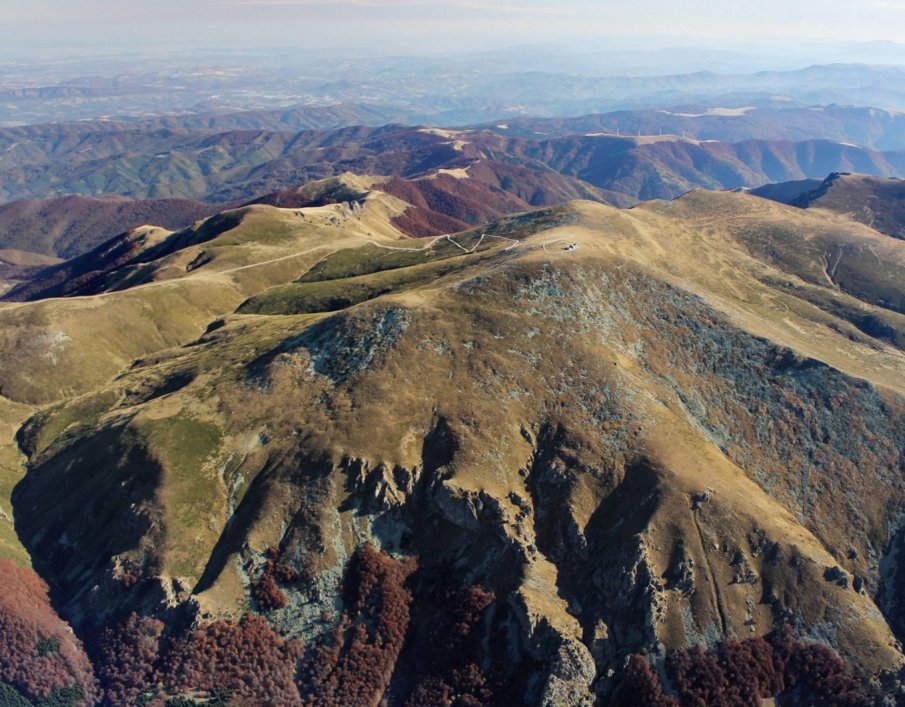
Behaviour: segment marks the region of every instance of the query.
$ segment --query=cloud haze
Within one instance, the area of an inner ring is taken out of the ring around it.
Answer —
[[[656,37],[660,45],[701,42],[716,46],[778,42],[905,40],[905,3],[895,0],[701,0],[690,2],[671,0],[531,0],[449,0],[441,3],[425,0],[334,0],[97,0],[0,0],[0,40],[22,49],[45,50],[52,47],[97,51],[134,46],[146,48],[190,42],[210,46],[258,46],[265,44],[313,46],[366,46],[394,52],[480,47],[491,48],[521,43]]]

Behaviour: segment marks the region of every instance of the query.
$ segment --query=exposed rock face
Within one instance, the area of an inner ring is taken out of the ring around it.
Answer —
[[[596,674],[594,661],[586,647],[578,641],[563,642],[556,654],[546,647],[542,654],[547,659],[553,655],[550,671],[537,703],[545,707],[551,707],[564,704],[582,706],[595,704],[591,686]]]
[[[376,312],[370,320],[364,322],[340,315],[308,330],[297,342],[292,342],[289,346],[290,351],[297,346],[305,349],[309,353],[311,370],[328,378],[334,385],[343,383],[356,373],[367,369],[380,350],[392,347],[407,325],[405,311],[397,308],[391,308],[381,312]]]
[[[824,577],[827,581],[832,582],[846,590],[849,586],[849,579],[847,573],[837,566],[828,569],[824,573]]]
[[[669,567],[666,573],[669,589],[674,589],[684,594],[689,596],[694,593],[695,587],[695,564],[693,559],[688,554],[683,541],[680,540],[677,544]]]

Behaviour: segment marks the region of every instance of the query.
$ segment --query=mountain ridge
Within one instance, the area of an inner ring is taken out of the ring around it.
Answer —
[[[748,637],[778,646],[787,623],[799,638],[829,646],[847,660],[859,690],[894,691],[905,660],[898,641],[905,633],[897,520],[905,508],[900,482],[905,442],[905,243],[826,208],[796,208],[742,193],[698,191],[625,209],[583,200],[516,214],[456,233],[413,239],[396,219],[417,206],[384,191],[388,177],[342,175],[276,197],[303,201],[248,205],[175,232],[134,240],[88,292],[0,305],[0,408],[9,419],[1,480],[20,550],[52,588],[53,607],[83,641],[108,704],[134,699],[155,684],[157,701],[185,694],[212,696],[215,685],[191,660],[192,651],[260,639],[275,703],[339,704],[352,701],[422,704],[455,690],[490,703],[609,703],[633,655],[663,669],[673,652]],[[462,672],[438,652],[437,605],[460,618]],[[226,655],[216,675],[244,675]],[[234,701],[254,699],[238,681]]]
[[[411,179],[444,170],[479,169],[500,187],[533,206],[549,205],[565,191],[567,198],[596,192],[603,200],[626,204],[634,200],[676,197],[693,187],[720,188],[755,187],[765,183],[807,178],[825,178],[830,172],[855,171],[890,177],[905,175],[905,151],[880,152],[851,144],[822,140],[795,142],[750,140],[730,144],[656,135],[636,138],[601,135],[570,136],[540,140],[504,136],[488,131],[453,131],[434,128],[387,125],[379,128],[349,127],[325,132],[277,133],[262,131],[240,131],[216,134],[134,131],[67,135],[65,126],[56,126],[44,135],[39,128],[0,131],[0,198],[68,193],[119,193],[135,198],[186,198],[225,203],[246,201],[287,187],[348,172],[378,174]],[[535,199],[527,189],[541,192]]]

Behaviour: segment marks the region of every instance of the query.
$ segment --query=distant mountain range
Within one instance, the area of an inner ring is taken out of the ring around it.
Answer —
[[[706,70],[688,71],[688,63],[663,64],[654,75],[646,68],[611,62],[594,65],[592,56],[571,55],[544,63],[539,56],[514,62],[504,51],[480,56],[362,58],[353,56],[288,60],[286,65],[218,65],[200,60],[187,66],[177,58],[150,60],[130,71],[111,76],[106,66],[89,65],[92,72],[60,77],[60,66],[48,66],[44,83],[32,71],[16,79],[14,66],[0,94],[0,126],[94,119],[100,116],[143,122],[150,116],[191,115],[197,123],[216,120],[225,113],[268,111],[284,114],[288,105],[301,127],[321,129],[357,122],[399,122],[451,126],[528,116],[577,116],[608,111],[655,109],[673,105],[762,106],[779,102],[800,106],[837,104],[905,109],[905,71],[902,67],[845,63],[816,65],[778,71],[718,73]],[[709,62],[691,62],[699,67],[725,66],[716,52]]]
[[[905,112],[842,105],[810,106],[789,105],[778,102],[759,106],[714,107],[706,105],[688,105],[642,111],[621,111],[570,118],[516,118],[484,124],[477,127],[495,131],[507,136],[546,139],[601,132],[623,136],[671,134],[701,140],[716,140],[722,142],[739,142],[753,139],[772,141],[783,140],[796,141],[820,139],[851,143],[879,150],[905,150]]]
[[[497,175],[503,191],[518,190],[518,197],[535,207],[550,203],[551,194],[560,188],[574,192],[575,184],[565,187],[561,177],[580,180],[611,195],[605,198],[618,204],[640,199],[673,198],[694,187],[719,188],[756,187],[766,183],[824,176],[835,171],[854,171],[886,177],[905,176],[905,152],[874,150],[843,141],[819,140],[749,140],[727,143],[665,135],[619,137],[605,133],[542,138],[507,137],[490,130],[453,131],[393,125],[304,132],[234,131],[220,133],[133,129],[95,124],[64,124],[0,130],[0,197],[8,200],[69,195],[117,194],[136,199],[184,199],[211,202],[236,202],[348,171],[411,178],[430,175],[440,169],[488,169]],[[505,171],[520,167],[541,174],[549,187],[537,190],[532,179],[505,179]]]
[[[505,136],[541,139],[604,132],[626,136],[672,134],[696,139],[735,142],[752,139],[797,141],[811,139],[845,141],[880,150],[905,149],[905,113],[886,109],[839,105],[801,105],[784,101],[769,101],[752,105],[731,103],[726,106],[689,104],[653,109],[600,113],[570,118],[545,118],[518,116],[465,127],[495,131]],[[391,123],[411,123],[413,116],[405,111],[372,105],[348,103],[325,106],[292,106],[278,109],[204,114],[168,115],[136,121],[90,121],[71,124],[77,133],[126,131],[216,133],[247,130],[277,132],[320,131],[353,125],[377,127]],[[431,126],[459,128],[464,127],[432,121]]]

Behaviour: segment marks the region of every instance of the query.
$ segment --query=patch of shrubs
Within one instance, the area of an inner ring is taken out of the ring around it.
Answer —
[[[60,639],[55,636],[43,638],[37,642],[36,649],[39,656],[44,657],[51,653],[59,652],[61,645]]]
[[[85,691],[79,686],[63,688],[49,695],[34,702],[27,699],[14,687],[5,683],[0,683],[0,707],[76,707],[85,697]]]
[[[200,701],[205,705],[333,705],[376,704],[388,686],[408,629],[411,594],[405,583],[415,568],[415,562],[400,562],[369,546],[362,547],[350,561],[343,589],[345,610],[340,625],[327,644],[314,648],[300,670],[302,642],[282,639],[261,616],[249,615],[238,621],[218,621],[171,637],[162,621],[133,615],[103,632],[94,652],[106,705],[141,705],[148,707],[187,705]],[[295,574],[279,562],[279,553],[270,551],[263,575],[277,582],[295,582]]]
[[[165,707],[202,707],[202,704],[193,699],[182,696],[176,696],[166,700]]]
[[[629,659],[618,686],[611,700],[605,703],[614,707],[679,707],[679,702],[673,697],[667,695],[659,677],[644,657],[637,655],[632,655]]]
[[[92,704],[96,695],[95,680],[93,669],[81,645],[68,626],[55,612],[49,602],[47,586],[34,571],[7,560],[1,560],[0,568],[0,634],[0,683],[5,683],[34,704],[47,699],[46,705],[63,705]]]
[[[261,616],[247,615],[238,622],[218,621],[203,627],[173,642],[163,662],[162,679],[168,693],[181,693],[200,689],[213,697],[224,688],[229,689],[236,704],[298,705],[301,701],[295,680],[296,668],[302,652],[301,642],[296,640],[284,641]]]
[[[523,647],[520,639],[513,636],[513,631],[520,632],[518,619],[507,601],[499,601],[495,593],[479,586],[462,586],[460,572],[452,565],[424,567],[413,579],[415,598],[412,613],[412,630],[400,661],[402,665],[393,683],[393,696],[397,703],[406,707],[432,707],[436,705],[454,705],[458,707],[520,707],[535,701],[536,677],[545,670]]]
[[[36,707],[76,707],[85,696],[85,691],[78,686],[64,688],[40,700],[36,703]]]
[[[285,607],[288,603],[287,597],[279,587],[272,575],[265,574],[256,581],[252,588],[252,596],[259,610],[266,612]]]
[[[266,553],[267,559],[261,575],[251,588],[252,596],[258,608],[265,612],[285,607],[288,603],[287,598],[277,583],[287,585],[295,581],[296,577],[295,571],[287,565],[280,562],[281,556],[279,549],[271,548]]]
[[[0,682],[0,707],[32,707],[31,703],[14,687],[5,683]]]
[[[296,669],[302,653],[300,641],[282,639],[261,616],[249,615],[237,622],[217,621],[181,635],[166,638],[164,624],[156,619],[138,617],[134,614],[118,626],[104,632],[98,656],[99,672],[105,692],[105,705],[133,705],[194,704],[184,694],[204,693],[207,698],[203,704],[223,707],[228,704],[299,705],[300,699],[295,681]]]
[[[406,703],[406,707],[426,707],[443,704],[478,705],[501,704],[502,695],[496,695],[493,684],[483,672],[482,624],[486,613],[495,600],[495,595],[478,587],[472,587],[462,590],[439,589],[430,598],[433,609],[430,616],[424,616],[426,629],[419,642],[414,687]]]
[[[764,699],[791,695],[800,703],[841,707],[867,707],[871,703],[856,679],[851,676],[844,661],[826,645],[806,642],[795,639],[790,628],[785,626],[764,637],[741,641],[727,640],[710,650],[695,647],[671,652],[667,658],[666,667],[679,701],[666,693],[657,674],[642,656],[632,656],[609,704],[627,707],[632,704],[641,707],[675,707],[680,704],[698,707],[759,707]]]
[[[141,617],[134,613],[117,625],[106,629],[102,633],[95,659],[98,676],[106,698],[106,703],[110,705],[131,705],[141,702],[142,692],[156,683],[158,676],[158,661],[164,647],[164,623],[157,619]],[[145,704],[150,704],[150,700],[144,700]]]
[[[345,707],[349,705],[375,705],[379,703],[389,684],[408,630],[412,597],[406,581],[415,569],[414,561],[400,562],[367,544],[357,552],[350,563],[344,583],[344,613],[331,641],[315,649],[303,669],[300,688],[307,704],[323,707]]]

